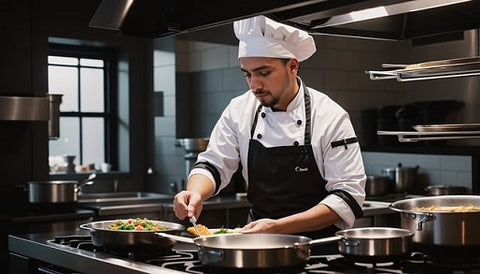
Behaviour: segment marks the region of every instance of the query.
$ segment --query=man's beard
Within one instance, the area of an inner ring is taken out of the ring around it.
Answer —
[[[260,102],[262,106],[273,108],[279,102],[279,98],[274,97],[268,92],[262,90],[258,90],[254,92],[255,95],[265,93],[265,94],[269,94],[272,98],[273,99],[269,102],[266,102],[261,99],[263,98],[257,98]]]

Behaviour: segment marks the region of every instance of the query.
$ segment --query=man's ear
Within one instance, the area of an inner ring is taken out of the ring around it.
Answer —
[[[298,72],[299,63],[297,59],[295,58],[291,58],[288,63],[288,67],[291,73],[292,72]]]

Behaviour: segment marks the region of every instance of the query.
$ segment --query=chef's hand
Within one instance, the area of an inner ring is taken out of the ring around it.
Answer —
[[[241,233],[275,233],[277,232],[276,225],[275,227],[276,220],[264,218],[265,219],[260,219],[249,223],[242,228]]]
[[[177,218],[182,220],[187,217],[189,218],[194,216],[197,220],[203,208],[202,198],[200,194],[196,192],[192,191],[182,191],[175,195],[173,203],[173,209]]]

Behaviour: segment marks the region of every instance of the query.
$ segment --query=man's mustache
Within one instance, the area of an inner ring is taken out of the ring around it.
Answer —
[[[267,94],[268,92],[262,89],[258,90],[255,90],[254,93],[256,95],[263,94]]]

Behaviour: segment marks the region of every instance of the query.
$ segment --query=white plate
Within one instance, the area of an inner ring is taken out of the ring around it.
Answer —
[[[239,234],[241,229],[242,228],[228,229],[228,233],[224,233],[216,234],[214,234],[222,229],[220,228],[217,228],[213,229],[209,229],[210,233],[213,235],[231,234]]]

